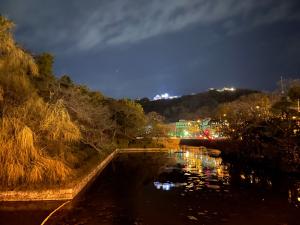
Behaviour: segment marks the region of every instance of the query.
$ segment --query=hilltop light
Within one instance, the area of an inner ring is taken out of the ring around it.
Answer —
[[[158,93],[153,99],[154,101],[164,99],[172,99],[180,97],[178,96],[172,96],[167,93],[166,93],[159,95]]]
[[[224,87],[220,89],[213,88],[209,88],[209,90],[214,91],[222,92],[227,91],[231,91],[232,92],[236,91],[236,88],[232,87]]]
[[[217,89],[218,92],[230,91],[234,91],[237,90],[233,87],[227,88],[229,87],[225,87],[221,89]]]

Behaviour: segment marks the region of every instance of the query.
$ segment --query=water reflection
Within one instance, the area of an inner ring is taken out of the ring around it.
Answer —
[[[167,182],[165,183],[157,182],[158,181],[154,182],[154,186],[158,189],[160,189],[168,191],[173,187],[175,187],[175,184],[171,182]]]
[[[289,189],[288,192],[288,199],[289,203],[296,205],[298,208],[300,205],[300,181],[298,181],[296,182],[291,184]]]
[[[298,181],[292,180],[292,182],[282,182],[282,177],[278,178],[277,174],[267,173],[263,170],[256,170],[248,168],[246,165],[244,167],[233,165],[223,161],[221,157],[212,157],[208,149],[204,148],[187,148],[187,149],[176,151],[170,151],[168,155],[168,163],[163,166],[160,171],[153,184],[157,190],[168,191],[179,189],[183,191],[183,193],[205,190],[217,192],[230,192],[230,190],[233,186],[255,188],[262,190],[283,189],[288,191],[288,202],[299,207],[300,203],[300,182]]]
[[[203,149],[186,149],[176,152],[120,154],[103,172],[88,190],[72,203],[69,209],[66,208],[54,215],[48,225],[57,225],[83,224],[92,225],[96,224],[113,225],[152,224],[161,225],[204,224],[213,225],[217,224],[246,225],[256,224],[261,225],[281,224],[298,225],[300,209],[293,206],[299,204],[300,183],[289,177],[283,176],[277,177],[277,175],[266,171],[237,162],[230,164],[218,157],[212,158],[208,150]]]
[[[222,158],[218,157],[211,157],[206,149],[202,148],[192,148],[185,151],[181,150],[179,151],[170,151],[169,158],[174,159],[171,164],[166,165],[163,169],[161,174],[159,175],[158,180],[154,182],[154,186],[158,189],[165,190],[167,191],[177,187],[184,187],[186,191],[190,191],[199,190],[203,188],[207,188],[215,190],[226,187],[229,183],[229,177],[228,166],[222,162]]]

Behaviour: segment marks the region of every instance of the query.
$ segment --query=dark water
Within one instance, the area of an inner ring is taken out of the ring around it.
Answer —
[[[208,156],[207,152],[197,149],[190,149],[183,152],[155,153],[141,153],[121,154],[104,171],[88,190],[65,208],[54,215],[47,224],[72,225],[94,224],[133,225],[143,224],[148,225],[218,224],[248,225],[287,224],[300,224],[300,183],[295,179],[262,170],[233,165],[223,162],[221,158],[215,158]],[[22,211],[19,216],[27,215],[30,211],[26,212]],[[0,211],[0,217],[6,214]],[[6,219],[7,225],[12,224]],[[37,222],[28,224],[41,224]]]
[[[47,215],[61,204],[64,202],[58,202],[50,201],[48,202],[9,202],[3,203],[5,202],[0,202],[0,225],[39,225],[42,223],[43,219],[47,217]]]

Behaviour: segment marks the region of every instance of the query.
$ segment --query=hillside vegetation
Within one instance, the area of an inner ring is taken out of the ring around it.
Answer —
[[[0,162],[1,166],[0,175],[0,188],[5,189],[13,189],[17,187],[37,187],[62,184],[77,178],[84,168],[91,167],[91,164],[97,162],[117,146],[126,146],[139,135],[145,135],[145,128],[148,123],[152,122],[151,118],[145,115],[141,106],[133,101],[124,99],[116,100],[106,97],[99,92],[91,91],[88,87],[76,84],[66,75],[59,78],[55,77],[52,70],[54,58],[51,54],[45,53],[34,55],[23,49],[15,42],[12,33],[14,23],[0,16],[0,147]],[[148,136],[152,134],[147,131]]]

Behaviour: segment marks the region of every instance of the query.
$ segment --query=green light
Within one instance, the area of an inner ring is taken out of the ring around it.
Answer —
[[[184,136],[188,136],[189,134],[189,132],[185,130],[183,132]]]

